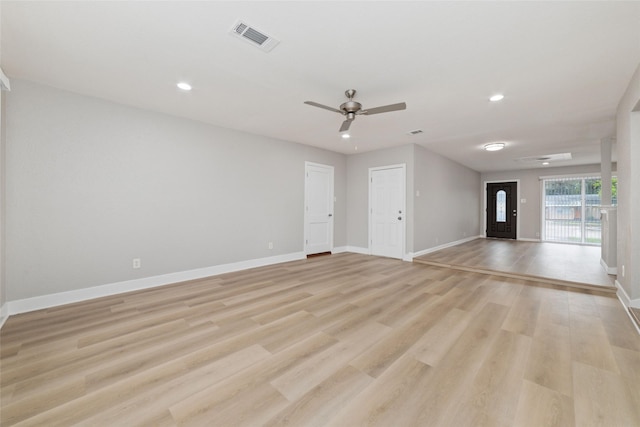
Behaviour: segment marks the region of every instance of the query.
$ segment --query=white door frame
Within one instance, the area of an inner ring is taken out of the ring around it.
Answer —
[[[401,243],[402,253],[399,259],[404,259],[406,255],[406,225],[407,221],[406,198],[406,164],[394,164],[396,165],[391,165],[369,168],[369,172],[368,182],[369,186],[368,215],[368,249],[369,255],[372,255],[372,244],[373,226],[372,213],[373,200],[372,193],[373,189],[372,184],[372,176],[374,172],[382,170],[393,169],[401,169],[403,174],[401,197],[402,212],[401,235]]]
[[[329,222],[330,224],[329,251],[333,253],[334,243],[334,207],[335,199],[334,176],[334,166],[311,162],[309,161],[305,161],[305,175],[304,179],[305,185],[304,204],[303,209],[304,213],[303,218],[304,223],[303,226],[303,252],[307,255],[308,221],[308,216],[307,206],[308,200],[307,175],[310,167],[323,168],[331,171],[330,193],[330,201],[331,205],[330,210],[331,217]]]

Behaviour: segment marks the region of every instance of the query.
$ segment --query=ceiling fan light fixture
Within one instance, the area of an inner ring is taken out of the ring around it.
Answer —
[[[504,149],[506,144],[501,142],[497,143],[490,143],[483,146],[485,147],[483,147],[485,151],[498,151]]]

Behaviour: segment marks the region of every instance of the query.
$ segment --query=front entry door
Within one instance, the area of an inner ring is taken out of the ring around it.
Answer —
[[[306,162],[305,165],[305,210],[304,214],[305,220],[305,253],[308,255],[333,251],[333,228],[334,186],[334,168],[330,166]]]
[[[402,259],[404,255],[406,223],[405,202],[405,189],[406,169],[405,165],[377,168],[369,169],[370,183],[370,213],[369,217],[370,233],[370,250],[372,255],[382,256]]]
[[[503,183],[487,183],[487,219],[486,236],[488,237],[512,239],[516,239],[517,209],[516,210],[517,192],[517,182],[505,182]]]

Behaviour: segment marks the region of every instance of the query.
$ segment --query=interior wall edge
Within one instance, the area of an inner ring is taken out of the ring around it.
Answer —
[[[9,316],[8,311],[8,303],[5,302],[0,308],[0,329],[2,328]]]

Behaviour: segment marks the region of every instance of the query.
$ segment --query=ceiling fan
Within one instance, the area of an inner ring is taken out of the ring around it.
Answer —
[[[406,102],[377,107],[369,109],[362,109],[362,105],[360,103],[353,100],[356,93],[355,89],[350,89],[344,92],[348,99],[349,100],[340,105],[339,109],[334,108],[311,101],[306,101],[303,103],[313,106],[321,108],[341,114],[345,116],[345,120],[340,127],[339,132],[347,132],[356,115],[370,115],[401,110],[406,109]]]

